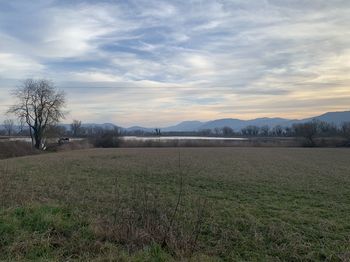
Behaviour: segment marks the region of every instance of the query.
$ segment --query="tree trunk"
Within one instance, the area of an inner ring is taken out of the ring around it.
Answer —
[[[34,147],[37,149],[41,149],[41,141],[42,143],[41,139],[42,140],[40,135],[39,132],[34,132],[34,137],[35,143]]]
[[[37,149],[41,149],[41,143],[40,139],[36,138],[35,141],[35,145],[33,146]]]
[[[31,145],[34,146],[34,140],[32,128],[33,127],[29,127],[29,129],[31,140]]]

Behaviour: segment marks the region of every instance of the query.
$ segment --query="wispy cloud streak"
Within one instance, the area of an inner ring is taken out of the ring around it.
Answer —
[[[65,89],[69,98],[69,118],[79,118],[85,121],[103,122],[110,121],[124,125],[140,124],[147,125],[166,125],[182,120],[195,119],[204,120],[221,117],[236,117],[247,118],[261,116],[303,117],[327,111],[349,109],[350,87],[350,1],[289,1],[275,0],[255,1],[203,0],[181,1],[132,0],[126,1],[25,1],[15,0],[0,3],[0,104],[0,111],[11,102],[8,92],[21,79],[28,77],[45,77],[53,79],[59,87]]]

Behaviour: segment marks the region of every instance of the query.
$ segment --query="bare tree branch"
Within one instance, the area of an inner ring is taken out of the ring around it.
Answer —
[[[52,82],[48,80],[42,79],[38,80],[28,79],[23,82],[21,86],[13,91],[12,95],[17,99],[17,103],[9,108],[8,112],[17,116],[21,122],[25,122],[29,127],[31,137],[35,147],[39,149],[43,148],[42,142],[46,131],[49,126],[57,124],[64,116],[62,109],[65,105],[65,95],[62,91],[58,91]]]

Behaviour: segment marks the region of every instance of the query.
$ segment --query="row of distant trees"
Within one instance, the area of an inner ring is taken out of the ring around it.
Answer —
[[[302,137],[306,139],[306,144],[311,146],[315,144],[315,137],[341,137],[346,139],[350,141],[350,122],[344,122],[339,126],[315,119],[307,122],[300,123],[296,123],[290,126],[283,126],[279,125],[272,127],[266,125],[260,127],[251,125],[236,131],[230,127],[226,126],[221,128],[210,129],[206,129],[195,132],[190,132],[186,134],[188,135],[218,136],[227,137],[241,136],[244,137]],[[181,134],[178,132],[174,132],[171,134]]]
[[[3,123],[3,125],[4,129],[0,131],[0,134],[3,135],[12,136],[12,135],[14,132],[14,126],[15,124],[13,120],[11,119],[5,119]]]
[[[350,139],[350,122],[344,122],[339,126],[315,119],[307,122],[300,123],[296,123],[290,126],[284,126],[278,125],[271,128],[267,125],[259,127],[251,125],[241,129],[241,130],[236,132],[235,130],[229,127],[217,128],[213,130],[209,129],[199,131],[204,135],[228,136],[227,137],[233,136],[256,137],[304,137],[312,143],[315,137],[332,137],[337,136],[344,137]]]
[[[107,133],[112,133],[116,134],[121,135],[120,129],[118,127],[110,128],[105,128],[98,126],[93,126],[83,127],[81,121],[77,120],[73,120],[73,121],[69,126],[69,128],[63,125],[58,124],[48,126],[45,130],[45,138],[62,137],[70,137],[77,138],[92,137],[101,135]],[[30,136],[30,129],[26,126],[22,126],[18,123],[11,119],[6,119],[3,123],[3,129],[0,129],[0,135],[5,136]]]
[[[314,144],[314,137],[343,137],[350,140],[350,122],[345,122],[339,126],[318,120],[314,120],[307,122],[294,124],[290,126],[285,127],[278,125],[271,128],[268,126],[248,126],[238,131],[226,126],[221,128],[199,130],[195,132],[163,132],[159,129],[157,129],[153,132],[147,132],[138,130],[134,131],[130,131],[122,130],[116,127],[112,128],[104,128],[100,126],[83,126],[81,120],[73,120],[69,127],[57,124],[48,126],[45,131],[45,135],[47,138],[54,137],[73,137],[88,138],[108,136],[135,135],[188,135],[216,136],[227,137],[239,136],[248,137],[304,137],[310,145]],[[9,136],[14,135],[30,136],[30,130],[24,126],[19,125],[15,125],[13,120],[8,119],[3,122],[4,129],[0,130],[0,134]]]
[[[322,121],[316,120],[301,123],[297,123],[290,126],[283,126],[279,125],[272,127],[266,125],[261,127],[252,125],[246,127],[237,132],[233,129],[229,127],[217,128],[213,130],[202,130],[202,132],[209,135],[212,134],[220,136],[229,136],[238,135],[250,137],[262,136],[269,137],[267,136],[280,137],[305,136],[322,136],[324,137],[349,135],[350,129],[350,122],[344,122],[339,126]]]

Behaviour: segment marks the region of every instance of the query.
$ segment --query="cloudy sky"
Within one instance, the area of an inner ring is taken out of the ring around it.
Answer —
[[[104,0],[97,1],[39,0],[0,0],[0,119],[4,119],[3,113],[12,102],[9,92],[25,78],[47,78],[53,80],[58,88],[64,89],[67,95],[67,123],[73,119],[98,123],[111,122],[121,125],[165,126],[184,120],[208,120],[228,117],[246,119],[267,116],[298,118],[316,115],[328,111],[350,110],[350,1],[346,0],[258,0],[174,0],[170,1],[150,0]]]

